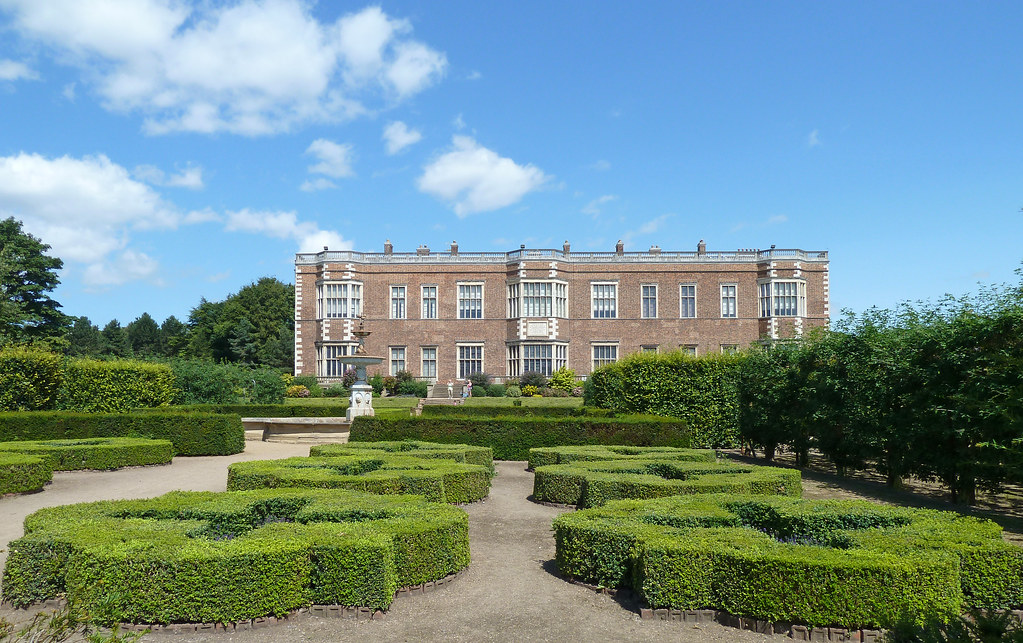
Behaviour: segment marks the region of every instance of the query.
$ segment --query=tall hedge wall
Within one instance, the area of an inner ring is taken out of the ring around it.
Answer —
[[[53,353],[20,347],[9,347],[0,350],[0,411],[37,410],[52,409],[56,403],[57,395],[61,382],[62,371],[61,358]]]
[[[540,417],[612,417],[616,415],[613,410],[587,407],[523,406],[519,407],[511,406],[467,406],[425,405],[422,410],[422,415],[432,417],[486,417],[509,416]]]
[[[78,439],[102,437],[139,437],[170,440],[174,446],[175,455],[193,456],[200,455],[225,455],[244,451],[244,430],[239,416],[191,413],[150,413],[100,414],[51,411],[0,413],[0,442],[31,440]]]
[[[587,404],[624,413],[649,413],[678,418],[684,421],[691,433],[692,445],[700,447],[733,447],[739,444],[738,435],[736,374],[744,358],[740,355],[709,355],[698,358],[676,352],[665,354],[634,354],[616,363],[596,369],[591,375],[585,388]]]
[[[137,407],[155,407],[170,404],[175,393],[173,372],[167,365],[135,361],[123,360],[108,361],[82,360],[69,360],[64,369],[63,383],[57,401],[57,407],[61,409],[94,412],[125,412]]]
[[[674,419],[650,416],[621,417],[612,419],[594,418],[539,418],[517,417],[469,418],[389,418],[364,416],[354,419],[349,439],[354,442],[417,440],[449,444],[453,443],[492,447],[495,460],[528,460],[530,448],[568,445],[599,444],[686,447],[690,446],[690,438],[683,422]]]

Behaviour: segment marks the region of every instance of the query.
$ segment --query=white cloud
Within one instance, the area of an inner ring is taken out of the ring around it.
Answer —
[[[72,82],[65,85],[62,91],[63,97],[70,102],[75,102],[76,98],[76,83]]]
[[[338,186],[328,179],[319,176],[318,178],[307,180],[300,185],[300,190],[307,192],[311,192],[335,188]]]
[[[466,76],[466,80],[473,81],[482,79],[482,73],[477,70],[474,70]]]
[[[310,173],[321,174],[334,178],[341,178],[353,176],[351,165],[353,158],[353,146],[349,144],[339,144],[326,139],[317,139],[307,148],[306,153],[317,158],[320,162],[307,168]]]
[[[152,165],[140,165],[133,168],[132,175],[137,179],[157,186],[180,187],[196,190],[203,189],[202,167],[190,166],[176,174],[168,175],[162,170]]]
[[[0,216],[14,216],[24,221],[26,228],[51,245],[55,253],[63,259],[88,263],[99,262],[109,253],[125,246],[129,229],[174,228],[180,221],[180,215],[147,185],[132,179],[127,170],[102,155],[78,159],[67,156],[51,159],[35,154],[21,154],[0,158]]]
[[[300,252],[320,251],[324,245],[336,250],[351,249],[352,244],[335,231],[321,229],[314,222],[299,222],[295,212],[267,212],[244,209],[239,211],[228,211],[225,229],[230,232],[239,231],[260,234],[274,238],[296,240]]]
[[[637,237],[652,234],[660,230],[667,221],[675,215],[671,214],[663,214],[642,224],[636,229],[626,232],[622,237],[623,242],[627,244],[634,240]]]
[[[606,171],[611,168],[611,164],[606,160],[600,159],[588,167],[595,171]]]
[[[412,129],[410,130],[404,122],[400,121],[395,121],[387,125],[383,132],[383,139],[386,145],[386,150],[389,155],[397,154],[409,146],[418,142],[422,139],[422,135],[418,130]]]
[[[446,55],[410,38],[412,27],[408,20],[390,18],[378,7],[370,7],[330,22],[322,22],[312,15],[312,3],[296,0],[241,0],[230,3],[186,3],[170,0],[140,0],[128,3],[111,0],[2,0],[13,27],[23,38],[49,46],[57,62],[73,64],[83,70],[81,81],[92,84],[107,110],[143,113],[147,132],[157,134],[178,131],[210,133],[224,131],[252,136],[286,131],[302,124],[350,119],[370,111],[369,103],[383,104],[412,95],[439,81],[447,67]]]
[[[595,218],[600,214],[602,205],[618,199],[617,195],[603,195],[591,201],[585,206],[581,210],[582,213],[591,215]]]
[[[773,215],[767,219],[766,225],[772,225],[784,223],[788,221],[788,217],[785,215]]]
[[[519,165],[509,158],[501,157],[493,151],[481,146],[470,137],[458,135],[453,137],[453,149],[438,157],[425,167],[422,175],[418,180],[418,189],[452,204],[455,213],[461,218],[474,213],[496,210],[518,202],[528,193],[541,187],[550,177],[533,165]]]
[[[466,124],[461,113],[456,116],[452,123],[453,127],[457,130],[461,130],[465,128]]]
[[[819,136],[819,130],[814,128],[807,137],[807,146],[812,148],[821,145],[821,142]]]
[[[128,250],[124,250],[111,260],[91,264],[86,269],[83,275],[83,281],[87,286],[98,287],[122,285],[129,282],[145,280],[154,281],[158,274],[159,263],[144,253]]]
[[[33,80],[38,78],[38,74],[25,64],[23,63],[7,59],[0,59],[0,81]]]

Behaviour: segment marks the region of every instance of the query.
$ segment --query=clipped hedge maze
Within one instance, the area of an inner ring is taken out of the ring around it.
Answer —
[[[136,438],[93,438],[87,439],[7,442],[0,443],[0,453],[17,453],[35,456],[44,459],[52,470],[64,471],[89,469],[107,470],[130,466],[143,466],[170,463],[173,456],[173,444],[168,440],[156,440]]]
[[[299,457],[277,460],[240,462],[229,465],[227,490],[292,487],[348,489],[377,494],[417,494],[433,502],[466,503],[481,500],[489,495],[492,472],[485,466],[434,458],[430,459],[404,455],[394,455],[382,452],[361,455],[356,450],[352,455],[329,457]]]
[[[3,598],[20,607],[63,594],[99,619],[101,623],[222,623],[285,613],[313,603],[387,609],[399,588],[437,581],[469,565],[468,519],[464,511],[446,504],[431,503],[415,496],[383,496],[336,490],[269,489],[229,493],[175,492],[154,499],[89,503],[43,509],[25,518],[25,536],[12,542],[3,578]]]
[[[695,449],[664,447],[642,447],[607,445],[585,445],[583,446],[568,446],[533,448],[529,451],[528,468],[533,469],[537,467],[581,461],[598,461],[619,460],[628,461],[655,458],[699,462],[716,462],[717,456],[713,449]]]
[[[410,440],[408,441],[359,442],[351,442],[344,444],[334,444],[318,445],[310,447],[310,456],[330,457],[334,456],[391,454],[411,456],[429,459],[444,459],[484,466],[493,471],[493,448],[460,444],[442,444]]]
[[[43,486],[52,480],[52,469],[46,459],[37,456],[14,453],[0,452],[0,495],[16,493],[23,493],[42,490]]]
[[[922,622],[930,617],[947,621],[967,607],[1002,609],[1023,606],[1023,549],[1001,540],[1001,527],[989,521],[939,511],[888,507],[862,501],[816,501],[774,496],[737,498],[729,493],[613,502],[603,507],[564,514],[554,521],[558,567],[563,574],[586,583],[607,587],[630,587],[653,607],[689,610],[708,608],[769,621],[844,627],[889,627],[905,616]]]
[[[714,451],[658,448],[649,449],[614,447],[565,447],[556,449],[532,449],[530,463],[540,464],[554,460],[565,464],[550,464],[535,467],[533,497],[534,501],[577,506],[581,508],[601,506],[611,500],[652,498],[676,495],[714,493],[787,495],[797,497],[801,496],[801,477],[798,471],[772,467],[755,466],[716,460]]]

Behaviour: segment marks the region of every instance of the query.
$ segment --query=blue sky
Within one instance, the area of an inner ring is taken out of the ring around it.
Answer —
[[[280,0],[190,3],[167,0],[0,0],[0,217],[14,216],[66,261],[55,296],[68,314],[126,323],[143,313],[184,318],[201,297],[218,300],[267,274],[292,283],[294,252],[322,248],[380,251],[388,237],[399,252],[423,244],[440,250],[456,239],[463,251],[559,246],[568,239],[576,250],[611,250],[620,237],[629,249],[693,249],[701,238],[714,250],[776,246],[831,251],[832,311],[963,293],[982,283],[1012,281],[1023,256],[1023,4],[1016,2],[677,2],[353,3]]]

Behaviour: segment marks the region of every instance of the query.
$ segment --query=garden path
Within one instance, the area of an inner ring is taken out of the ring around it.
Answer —
[[[288,641],[571,641],[765,641],[773,638],[711,624],[702,625],[641,621],[633,606],[624,606],[611,597],[566,582],[553,574],[554,541],[550,521],[563,510],[539,505],[526,500],[532,490],[532,474],[525,470],[525,462],[499,462],[489,499],[466,507],[469,516],[472,563],[463,578],[423,595],[397,598],[383,621],[338,620],[305,616],[291,623],[254,631],[201,635],[150,635],[143,640],[159,640],[258,643],[282,643]],[[225,490],[227,464],[242,460],[278,458],[307,454],[308,445],[247,442],[245,453],[223,457],[176,458],[171,465],[106,472],[55,473],[54,482],[42,493],[0,499],[0,543],[21,536],[24,516],[43,506],[102,499],[150,497],[175,489],[202,490]],[[24,620],[27,614],[2,607],[0,615],[12,620]]]

